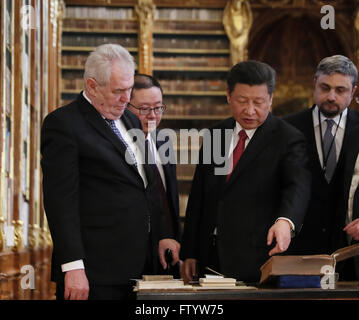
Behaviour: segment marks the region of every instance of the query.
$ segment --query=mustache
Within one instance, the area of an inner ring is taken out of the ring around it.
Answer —
[[[327,101],[323,103],[322,106],[336,106],[337,108],[341,108],[340,107],[337,103]]]

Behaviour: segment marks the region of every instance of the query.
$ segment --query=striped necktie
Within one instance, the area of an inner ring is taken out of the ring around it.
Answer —
[[[105,119],[108,124],[113,131],[120,139],[125,146],[131,158],[132,162],[132,163],[129,164],[134,164],[137,169],[138,169],[138,165],[134,154],[132,150],[127,143],[116,126],[115,121],[110,119]]]
[[[323,163],[325,167],[325,177],[328,183],[330,182],[333,176],[336,166],[337,163],[336,158],[336,149],[335,144],[334,137],[332,133],[332,128],[334,124],[334,120],[330,119],[326,119],[327,124],[327,128],[324,134],[323,141],[324,153],[325,159],[323,159]]]

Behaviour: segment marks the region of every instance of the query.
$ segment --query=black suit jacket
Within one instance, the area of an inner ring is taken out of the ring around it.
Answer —
[[[134,165],[129,165],[125,159],[125,147],[94,107],[80,94],[75,101],[50,113],[43,121],[41,143],[44,205],[53,241],[52,279],[58,281],[63,277],[60,266],[68,262],[83,259],[90,284],[108,285],[127,284],[130,278],[139,278],[143,270],[149,240],[148,225],[150,215],[153,247],[153,255],[157,252],[158,237],[162,232],[160,222],[158,203],[154,196],[153,184],[149,183],[146,190],[142,179]],[[140,121],[130,112],[126,110],[121,118],[127,128],[140,128]]]
[[[174,233],[173,236],[177,241],[180,241],[181,235],[181,228],[179,220],[179,204],[178,185],[176,169],[176,159],[173,148],[173,145],[170,139],[170,135],[166,133],[166,128],[161,130],[156,130],[156,137],[160,138],[156,140],[156,146],[159,153],[160,157],[163,161],[162,167],[164,172],[166,185],[166,193],[172,220],[172,229]],[[159,133],[161,136],[161,131],[165,139],[159,137]]]
[[[357,243],[359,242],[354,240],[350,243],[348,243],[347,233],[342,230],[346,224],[346,220],[348,209],[348,203],[350,188],[356,161],[359,153],[359,126],[356,126],[351,132],[348,136],[347,143],[347,148],[345,153],[343,156],[343,162],[344,166],[342,175],[339,183],[339,187],[342,191],[341,196],[339,199],[336,224],[338,225],[337,232],[334,236],[337,244],[337,248],[341,248],[351,244]],[[353,258],[353,259],[356,276],[357,281],[359,278],[359,257],[357,256]],[[354,220],[358,218],[356,215],[351,218]]]
[[[218,234],[217,239],[220,270],[224,275],[246,281],[258,281],[260,277],[260,267],[269,258],[268,254],[271,248],[267,246],[267,233],[278,217],[287,217],[295,224],[296,230],[300,229],[309,198],[310,190],[310,173],[305,167],[307,162],[305,140],[301,133],[283,121],[269,114],[265,122],[257,129],[234,170],[228,182],[225,182],[226,175],[215,175],[215,168],[224,165],[212,157],[210,163],[206,164],[201,160],[196,169],[187,207],[181,252],[182,259],[197,258],[200,276],[204,273],[204,269],[207,265],[213,230],[216,226]],[[224,146],[224,133],[226,129],[233,129],[235,125],[235,119],[231,118],[224,121],[212,129],[219,129],[222,135],[221,154],[228,158],[228,148]],[[212,139],[212,148],[218,148],[218,140]],[[202,146],[200,157],[204,152]],[[211,138],[214,130],[211,130]]]
[[[310,168],[312,175],[312,191],[310,201],[301,232],[292,242],[288,252],[295,254],[331,254],[338,246],[336,235],[338,226],[337,222],[337,205],[342,193],[339,182],[343,174],[343,159],[344,155],[348,149],[348,137],[353,128],[359,123],[359,116],[358,112],[348,109],[346,125],[341,151],[338,160],[337,166],[332,179],[329,184],[326,180],[320,163],[315,140],[315,135],[312,116],[313,106],[312,108],[290,115],[283,119],[298,129],[305,135],[308,143],[308,153]]]

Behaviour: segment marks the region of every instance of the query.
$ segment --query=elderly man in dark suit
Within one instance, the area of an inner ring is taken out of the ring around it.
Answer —
[[[302,132],[306,137],[308,144],[308,154],[312,176],[311,198],[301,232],[292,243],[288,251],[292,254],[330,254],[341,246],[338,242],[337,236],[339,227],[336,208],[343,192],[340,182],[343,177],[344,156],[349,149],[348,138],[353,130],[359,123],[359,113],[348,108],[355,92],[358,73],[356,67],[347,57],[340,55],[334,55],[323,59],[319,62],[314,79],[314,89],[313,96],[315,105],[311,108],[288,116],[283,118]]]
[[[143,163],[141,149],[130,135],[129,129],[138,128],[140,132],[141,126],[138,118],[126,109],[134,81],[134,61],[128,51],[119,45],[107,44],[99,47],[91,53],[86,62],[84,77],[86,90],[81,92],[75,101],[50,113],[43,122],[41,146],[42,158],[44,205],[53,241],[52,279],[57,282],[57,299],[126,299],[131,291],[130,279],[139,277],[144,273],[148,274],[156,271],[157,251],[159,241],[170,231],[161,223],[163,212],[160,207],[153,175]]]
[[[310,174],[307,168],[306,148],[304,136],[296,129],[272,115],[270,111],[275,83],[275,72],[269,65],[255,61],[243,61],[234,66],[229,73],[227,80],[228,87],[227,98],[233,117],[222,122],[211,130],[209,135],[204,137],[199,160],[195,173],[187,208],[180,256],[184,261],[182,272],[185,281],[193,279],[194,275],[203,276],[207,266],[227,276],[248,282],[257,282],[260,278],[260,266],[272,255],[285,252],[291,242],[291,235],[300,230],[309,199],[310,187]],[[214,154],[219,152],[229,163],[224,170],[217,170],[223,165]],[[209,162],[206,139],[212,138],[212,157]],[[218,133],[222,143],[218,147]]]
[[[132,90],[130,102],[128,105],[129,110],[135,114],[140,119],[142,126],[148,145],[148,150],[154,159],[152,166],[158,178],[158,193],[160,194],[166,217],[166,222],[169,226],[171,238],[162,239],[159,245],[161,265],[170,272],[170,267],[164,259],[164,250],[170,249],[172,254],[172,265],[176,265],[179,260],[179,255],[181,230],[179,220],[179,206],[178,185],[176,173],[176,160],[174,154],[172,143],[169,139],[171,137],[163,130],[156,129],[160,123],[166,107],[163,101],[163,91],[161,85],[154,77],[144,74],[136,74],[134,78],[134,85]],[[179,276],[179,272],[178,267],[171,271],[174,275]],[[165,139],[162,139],[161,132],[163,133]]]

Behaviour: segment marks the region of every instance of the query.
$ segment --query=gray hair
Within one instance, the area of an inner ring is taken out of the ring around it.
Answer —
[[[85,83],[88,78],[95,78],[99,85],[104,86],[109,82],[111,74],[111,68],[112,64],[115,60],[120,62],[121,66],[122,67],[127,70],[133,70],[135,73],[135,63],[133,58],[129,52],[125,48],[120,45],[116,44],[104,44],[97,47],[89,56],[86,61],[85,66],[84,77]]]
[[[350,59],[342,55],[332,55],[334,56],[327,57],[321,60],[318,65],[315,77],[317,77],[321,74],[330,75],[337,73],[347,76],[351,77],[353,89],[356,84],[358,77],[358,72],[356,67]]]

